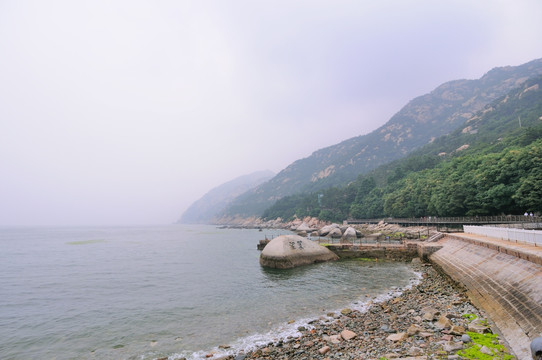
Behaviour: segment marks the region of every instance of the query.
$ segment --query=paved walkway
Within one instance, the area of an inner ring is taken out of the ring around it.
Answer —
[[[452,234],[446,234],[447,237],[456,238],[472,243],[502,252],[534,263],[542,266],[542,247],[530,244],[499,239],[475,234],[459,233],[454,233]]]

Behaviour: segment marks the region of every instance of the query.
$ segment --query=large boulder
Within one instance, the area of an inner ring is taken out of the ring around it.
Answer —
[[[342,236],[343,239],[353,239],[357,238],[356,230],[352,227],[348,227],[344,232]]]
[[[299,232],[303,231],[308,232],[312,231],[313,229],[308,226],[304,221],[300,226],[296,228],[296,231]]]
[[[328,237],[335,238],[340,238],[342,237],[342,233],[340,229],[341,228],[335,228],[328,233]]]
[[[338,260],[338,256],[325,247],[318,244],[312,241],[296,235],[281,235],[269,242],[263,250],[260,256],[260,265],[264,267],[283,269],[292,268],[303,265],[334,260]]]
[[[339,225],[334,223],[330,225],[327,225],[323,227],[318,231],[320,236],[327,236],[333,229],[338,228],[339,228]]]

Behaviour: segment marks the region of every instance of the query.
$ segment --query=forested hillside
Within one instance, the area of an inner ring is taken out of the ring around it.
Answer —
[[[460,127],[478,111],[491,102],[525,83],[528,79],[542,74],[542,58],[520,66],[495,68],[478,80],[457,80],[443,84],[428,94],[418,97],[411,101],[389,120],[385,125],[369,134],[352,138],[330,147],[318,150],[308,157],[294,162],[269,181],[236,198],[222,214],[229,216],[260,216],[264,210],[285,196],[301,193],[314,192],[334,186],[344,185],[356,179],[359,174],[365,174],[382,165],[403,157],[415,150]]]
[[[380,167],[369,174],[359,176],[357,180],[347,186],[330,188],[326,190],[290,196],[278,201],[264,213],[264,218],[316,216],[325,220],[338,221],[349,218],[403,217],[520,214],[526,211],[542,212],[542,77],[528,80],[521,88],[514,90],[489,105],[473,116],[459,129],[416,151],[406,158]]]

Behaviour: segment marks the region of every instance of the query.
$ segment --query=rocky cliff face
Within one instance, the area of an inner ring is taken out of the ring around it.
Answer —
[[[428,94],[423,95],[412,100],[388,121],[385,125],[369,134],[352,138],[333,146],[318,150],[308,157],[294,162],[270,180],[236,198],[222,214],[229,216],[239,215],[244,216],[260,215],[263,211],[281,197],[299,192],[314,191],[336,185],[344,184],[353,180],[360,174],[366,173],[379,166],[399,158],[445,134],[459,128],[476,112],[492,101],[506,94],[511,90],[520,86],[530,78],[542,74],[542,58],[517,67],[502,67],[491,70],[481,78],[476,80],[458,80],[445,83]]]

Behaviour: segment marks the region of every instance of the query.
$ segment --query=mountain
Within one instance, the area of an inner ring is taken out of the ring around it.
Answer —
[[[275,174],[269,170],[256,172],[248,175],[241,176],[214,188],[207,193],[201,198],[192,204],[181,216],[179,223],[207,223],[219,213],[225,209],[231,201],[241,194],[271,179]]]
[[[282,198],[264,212],[264,219],[316,216],[322,220],[339,221],[349,217],[361,219],[366,218],[440,216],[462,216],[520,214],[525,211],[542,212],[542,75],[525,81],[522,85],[489,104],[470,118],[459,128],[414,151],[406,157],[384,165],[358,178],[346,186],[329,188],[315,193],[293,195]]]
[[[414,150],[458,128],[475,113],[491,102],[523,84],[529,79],[542,73],[542,58],[519,66],[510,66],[495,68],[476,80],[457,80],[444,83],[429,93],[413,99],[380,128],[366,135],[358,136],[329,147],[318,150],[308,157],[294,162],[270,180],[236,198],[221,214],[228,216],[260,216],[264,210],[281,198],[290,194],[315,191],[351,182],[360,174],[364,174],[382,165],[405,156]]]

